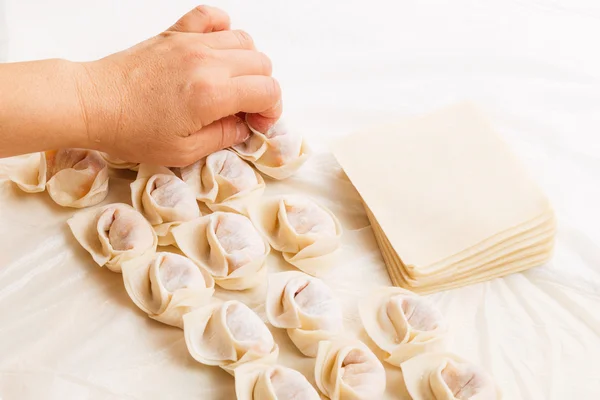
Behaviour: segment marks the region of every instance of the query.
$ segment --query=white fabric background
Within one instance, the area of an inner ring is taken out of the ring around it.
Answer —
[[[600,397],[600,381],[593,363],[600,358],[600,169],[600,3],[592,0],[417,1],[249,1],[212,2],[230,12],[234,25],[250,32],[261,49],[270,55],[283,88],[287,119],[304,131],[314,147],[325,152],[331,139],[384,120],[426,111],[457,101],[474,100],[488,113],[500,133],[507,139],[551,198],[560,220],[556,252],[552,263],[522,274],[431,296],[453,324],[453,350],[491,370],[509,399],[590,399]],[[128,300],[118,276],[94,266],[85,252],[76,246],[63,221],[73,212],[53,205],[44,194],[24,196],[9,185],[0,185],[0,396],[4,399],[233,399],[231,378],[221,371],[199,365],[187,355],[181,332],[146,319]],[[165,28],[196,3],[192,1],[121,0],[92,1],[58,0],[54,2],[7,0],[10,61],[60,56],[77,60],[93,59],[133,44]],[[368,289],[388,282],[368,224],[353,190],[331,157],[325,153],[315,157],[297,177],[269,190],[304,191],[320,199],[338,213],[346,229],[344,259],[327,280],[344,302],[347,327],[362,337],[355,305]],[[310,375],[312,360],[299,357],[281,332],[273,331],[284,348],[281,361]],[[111,200],[127,200],[127,181],[115,179],[111,184]],[[404,398],[396,391],[398,373],[389,367],[387,399]],[[260,312],[264,287],[244,296]],[[272,270],[283,267],[274,256]]]

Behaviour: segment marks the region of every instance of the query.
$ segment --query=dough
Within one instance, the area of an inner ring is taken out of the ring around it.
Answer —
[[[281,252],[286,261],[308,274],[315,276],[321,275],[333,265],[337,250],[341,244],[342,227],[335,215],[329,210],[307,197],[295,195],[287,195],[285,196],[265,199],[259,204],[249,209],[250,218],[269,240],[272,247],[276,250]]]
[[[130,162],[125,161],[117,157],[108,154],[103,152],[100,152],[101,157],[103,158],[109,167],[116,169],[129,169],[134,171],[138,171],[139,165],[138,163]]]
[[[329,340],[338,334],[343,330],[342,315],[342,308],[327,285],[318,279],[297,271],[270,274],[268,281],[267,297],[265,306],[268,321],[275,327],[287,329],[290,339],[303,354],[310,357],[316,357],[318,344],[321,340]]]
[[[426,353],[403,362],[401,366],[407,390],[413,400],[499,400],[503,397],[491,376],[479,367],[451,353]]]
[[[122,273],[126,290],[133,302],[153,319],[175,327],[183,328],[182,316],[187,313],[201,306],[207,305],[214,292],[214,280],[206,270],[185,257],[174,253],[159,252],[122,263]]]
[[[0,171],[6,178],[14,183],[23,191],[27,193],[31,193],[44,192],[46,185],[46,168],[45,153],[34,153],[3,159],[3,163],[0,167]]]
[[[101,266],[105,266],[113,272],[121,272],[121,263],[134,258],[154,253],[158,243],[157,236],[152,227],[141,214],[127,204],[117,203],[78,212],[66,222],[76,239],[91,255],[96,263]]]
[[[317,386],[321,392],[331,400],[371,400],[380,398],[385,391],[386,383],[386,376],[384,368],[381,363],[366,345],[358,340],[339,337],[331,341],[323,341],[319,343],[318,352],[315,364],[315,378]]]
[[[239,145],[233,146],[233,150],[237,152],[241,157],[253,163],[259,171],[272,178],[281,180],[289,177],[295,173],[306,161],[310,154],[310,150],[306,142],[303,137],[293,132],[280,120],[267,133],[262,133],[254,129],[252,126],[248,125],[252,133],[247,141]]]
[[[372,213],[372,220],[377,222],[393,253],[397,254],[406,268],[415,279],[422,274],[436,274],[463,260],[500,245],[504,241],[542,224],[552,212],[548,199],[532,180],[504,142],[500,139],[477,109],[468,104],[461,104],[424,116],[373,129],[341,140],[335,145],[334,154]],[[391,264],[391,270],[398,266]]]
[[[266,273],[265,261],[270,251],[270,247],[266,238],[261,234],[247,217],[239,214],[224,212],[215,212],[215,213],[183,223],[172,230],[173,236],[176,243],[183,253],[195,262],[208,270],[214,278],[217,285],[230,290],[244,290],[255,286],[264,281]]]
[[[140,164],[136,180],[131,183],[131,195],[133,207],[142,214],[153,226],[158,236],[159,245],[165,246],[175,243],[171,233],[174,227],[183,222],[198,218],[201,214],[194,194],[190,187],[167,168],[163,167],[144,164]]]
[[[237,400],[320,400],[320,396],[304,376],[300,373],[292,369],[281,366],[247,364],[236,369],[235,374],[235,384]]]
[[[185,340],[188,350],[194,359],[201,363],[208,365],[219,366],[233,375],[236,368],[247,363],[268,364],[274,364],[278,356],[279,349],[270,332],[260,317],[244,304],[238,301],[233,300],[203,307],[184,315],[184,332]]]
[[[198,200],[204,202],[211,211],[226,211],[246,214],[247,206],[256,202],[264,192],[265,184],[261,175],[235,153],[227,150],[220,150],[191,165],[181,169],[182,178],[192,189]]]
[[[404,361],[424,352],[440,351],[445,350],[448,332],[448,327],[443,317],[437,308],[424,298],[404,289],[392,287],[378,288],[366,299],[359,304],[359,313],[366,332],[377,346],[388,354],[385,361],[393,365],[398,366]]]

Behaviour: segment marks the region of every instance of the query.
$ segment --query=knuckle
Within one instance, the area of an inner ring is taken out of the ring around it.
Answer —
[[[274,100],[280,98],[281,94],[281,89],[279,84],[277,80],[273,78],[267,80],[265,84],[265,93],[269,98]]]
[[[193,11],[196,15],[196,16],[210,21],[212,17],[212,11],[209,6],[203,5],[199,5],[194,8]]]
[[[232,32],[238,41],[242,49],[251,49],[254,47],[254,43],[252,37],[246,31],[240,30],[234,30]]]

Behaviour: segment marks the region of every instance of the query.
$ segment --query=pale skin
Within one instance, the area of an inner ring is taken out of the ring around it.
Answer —
[[[96,61],[78,62],[57,59],[17,63],[0,64],[0,158],[61,148],[84,148],[102,151],[127,161],[149,163],[173,167],[188,165],[213,152],[242,142],[251,134],[243,118],[255,128],[264,132],[280,118],[282,110],[280,85],[273,77],[270,58],[256,49],[251,37],[243,31],[231,30],[229,16],[223,11],[209,6],[199,6],[184,16],[166,31],[131,48]]]

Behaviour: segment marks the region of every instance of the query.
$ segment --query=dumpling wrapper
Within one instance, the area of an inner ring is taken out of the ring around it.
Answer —
[[[360,341],[340,337],[330,341],[323,341],[319,343],[318,352],[315,364],[315,378],[317,386],[322,393],[332,400],[371,400],[381,398],[386,389],[386,375],[383,365],[365,344]]]
[[[359,304],[359,312],[363,325],[368,335],[379,348],[389,354],[385,361],[392,365],[399,366],[401,362],[425,352],[440,351],[445,350],[447,343],[448,327],[443,317],[437,308],[424,298],[404,289],[392,287],[378,288]]]
[[[117,203],[78,212],[72,217],[67,222],[74,236],[84,249],[88,251],[96,263],[101,266],[105,266],[113,272],[121,273],[121,263],[142,256],[155,253],[158,242],[156,233],[146,219],[138,212],[129,205],[121,203]]]
[[[486,242],[490,238],[533,219],[551,208],[548,200],[507,145],[497,134],[489,122],[476,107],[466,103],[448,107],[422,117],[411,118],[344,138],[335,145],[334,153],[345,172],[368,206],[394,251],[406,265],[419,269],[428,267],[483,243],[492,248],[496,242]],[[392,173],[394,185],[390,184],[383,171]],[[358,163],[356,154],[362,155]]]
[[[290,271],[271,274],[268,279],[267,297],[265,306],[267,318],[272,325],[278,328],[286,329],[291,340],[304,355],[311,357],[316,357],[318,344],[321,340],[329,340],[343,331],[343,317],[341,307],[330,288],[320,280],[298,271]]]
[[[136,180],[131,183],[131,195],[133,207],[142,214],[152,225],[158,236],[158,244],[164,246],[174,244],[175,242],[171,232],[174,227],[183,222],[198,218],[201,214],[194,194],[191,188],[182,180],[166,167],[140,164]]]
[[[100,152],[101,157],[102,157],[110,168],[117,169],[128,169],[134,171],[138,171],[139,163],[129,162],[103,152]]]
[[[172,230],[173,236],[178,247],[185,255],[208,270],[215,280],[216,284],[225,289],[234,290],[242,290],[254,287],[263,282],[267,271],[265,262],[270,250],[269,242],[256,228],[248,218],[239,214],[223,212],[217,212],[183,223]]]
[[[181,169],[182,178],[192,189],[196,196],[197,200],[204,202],[211,211],[225,211],[246,214],[247,206],[256,202],[264,192],[265,184],[263,177],[235,153],[228,150],[222,150],[211,154],[191,165]]]
[[[209,305],[183,315],[185,341],[189,352],[195,360],[206,365],[218,366],[233,375],[236,368],[247,363],[268,364],[274,364],[278,358],[279,348],[275,342],[271,333],[259,316],[244,304],[238,301],[233,300],[222,303]]]
[[[310,155],[310,149],[304,138],[290,130],[281,119],[266,133],[261,133],[248,124],[249,127],[252,132],[251,136],[243,143],[232,147],[242,158],[253,163],[258,170],[269,177],[280,180],[288,178],[292,175],[306,162]]]
[[[281,252],[286,261],[309,275],[321,276],[333,266],[341,243],[342,227],[336,216],[328,209],[318,204],[307,197],[295,195],[287,195],[280,197],[265,199],[259,204],[249,209],[250,218],[268,239],[274,249]]]
[[[479,367],[451,353],[425,353],[402,363],[401,366],[407,390],[413,400],[502,400],[502,393],[488,373]]]
[[[235,387],[237,400],[320,400],[319,394],[301,373],[292,369],[277,365],[270,365],[248,364],[237,368],[235,372]]]
[[[166,252],[161,252],[154,254],[150,254],[144,257],[139,257],[122,263],[122,271],[124,284],[128,294],[134,303],[151,318],[163,323],[181,328],[183,328],[183,315],[195,309],[208,304],[214,292],[214,280],[206,270],[185,257],[178,254]]]
[[[46,185],[46,162],[45,153],[34,153],[13,157],[1,160],[4,162],[0,166],[0,171],[6,178],[14,183],[23,191],[27,193],[33,193],[44,192]]]

